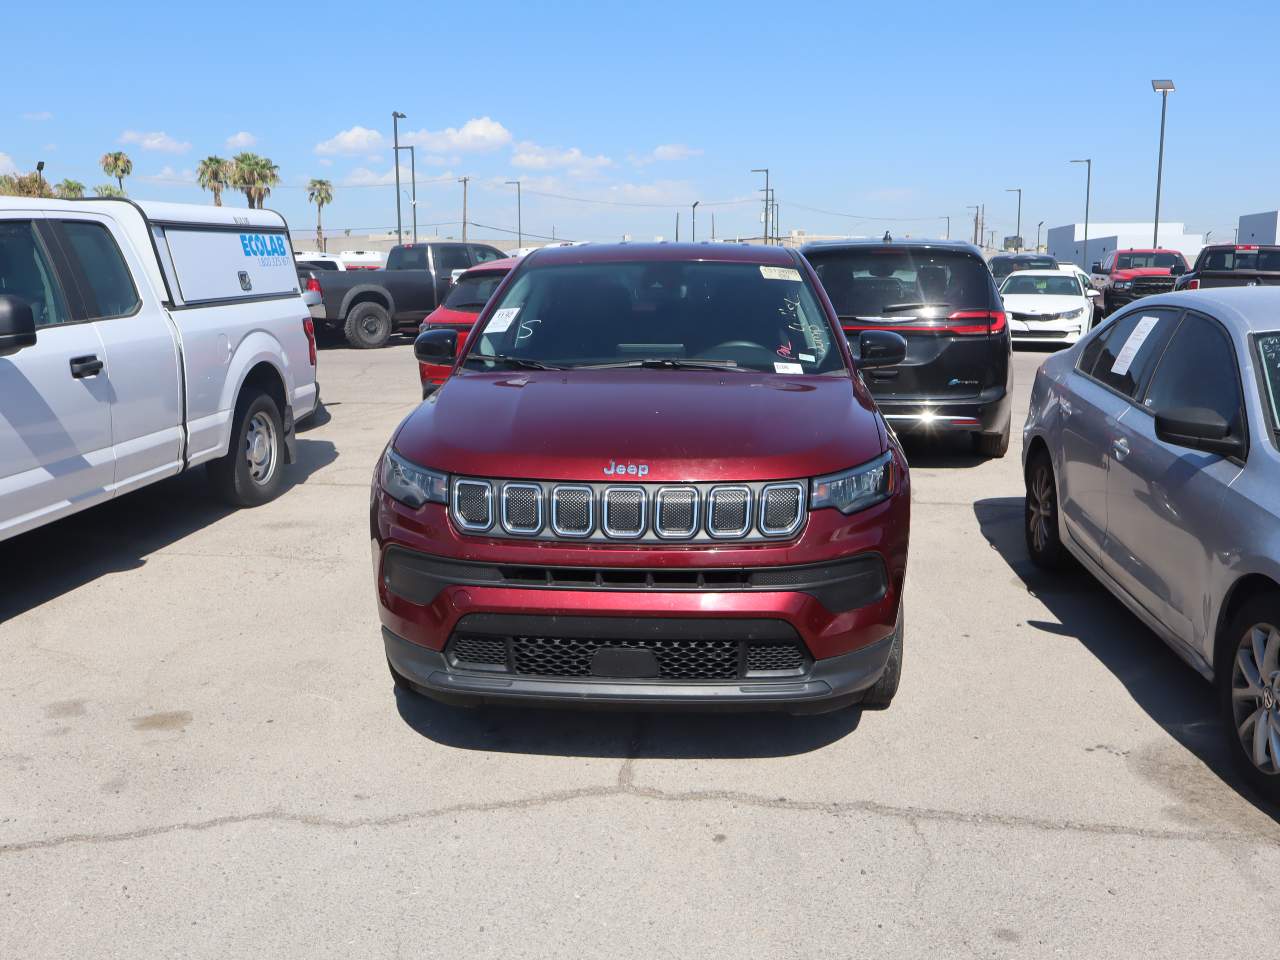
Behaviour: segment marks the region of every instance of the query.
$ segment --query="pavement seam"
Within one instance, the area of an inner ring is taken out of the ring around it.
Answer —
[[[465,803],[386,816],[346,820],[274,810],[177,823],[116,833],[76,834],[0,845],[0,855],[61,847],[65,845],[114,843],[184,831],[201,831],[245,823],[269,821],[340,830],[387,827],[463,814],[529,809],[587,799],[623,796],[674,803],[721,802],[766,809],[816,813],[835,817],[861,814],[905,821],[917,830],[920,821],[1123,837],[1155,841],[1211,842],[1246,845],[1255,850],[1259,843],[1280,850],[1280,837],[1261,838],[1244,832],[1164,830],[998,814],[967,813],[930,808],[900,807],[873,801],[807,801],[724,790],[675,792],[633,785],[634,757],[629,757],[621,764],[617,784],[552,792],[515,800]]]

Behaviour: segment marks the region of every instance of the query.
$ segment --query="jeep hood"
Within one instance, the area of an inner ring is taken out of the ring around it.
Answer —
[[[604,471],[612,464],[648,466],[646,481],[686,482],[804,478],[838,471],[872,459],[885,449],[872,400],[860,383],[847,377],[792,376],[737,372],[619,369],[603,371],[517,371],[455,374],[404,422],[393,443],[397,451],[413,462],[449,473],[510,478],[593,481],[610,479]],[[636,482],[638,475],[619,477],[619,482]]]

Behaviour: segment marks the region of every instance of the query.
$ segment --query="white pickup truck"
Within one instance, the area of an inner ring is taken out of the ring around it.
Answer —
[[[272,211],[119,200],[62,201],[0,197],[0,540],[204,463],[216,492],[233,504],[253,507],[280,492],[284,465],[293,459],[294,423],[312,414],[318,402],[314,328],[300,291],[286,224]]]

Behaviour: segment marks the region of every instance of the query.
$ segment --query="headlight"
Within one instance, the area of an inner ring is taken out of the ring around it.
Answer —
[[[841,473],[817,478],[813,481],[810,509],[834,507],[846,515],[869,507],[888,498],[894,489],[893,452],[887,452],[871,461]]]
[[[1125,290],[1129,289],[1132,285],[1132,281],[1117,281],[1115,284],[1115,288],[1121,290]]]
[[[411,463],[388,448],[383,459],[380,475],[381,488],[391,497],[411,507],[417,508],[428,502],[446,504],[448,499],[448,479],[446,475]]]
[[[1065,312],[1061,314],[1061,319],[1070,320],[1076,319],[1082,316],[1084,312],[1084,308],[1080,308],[1073,311]]]

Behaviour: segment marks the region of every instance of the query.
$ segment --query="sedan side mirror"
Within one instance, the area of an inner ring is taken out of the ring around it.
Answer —
[[[1229,457],[1243,458],[1245,450],[1244,439],[1231,436],[1229,423],[1217,411],[1195,407],[1181,407],[1158,412],[1155,418],[1156,438],[1170,444]]]
[[[1088,287],[1085,292],[1088,297],[1096,299],[1102,296],[1102,291],[1092,287]]]
[[[29,303],[24,299],[11,295],[0,295],[0,356],[8,356],[36,343],[36,330],[33,312]]]
[[[415,357],[419,362],[433,364],[452,364],[456,356],[458,337],[457,331],[441,328],[428,330],[419,334],[415,340],[414,347]]]
[[[907,351],[907,341],[900,335],[891,331],[862,331],[859,338],[859,355],[856,362],[860,369],[887,367],[897,365],[904,361]]]

